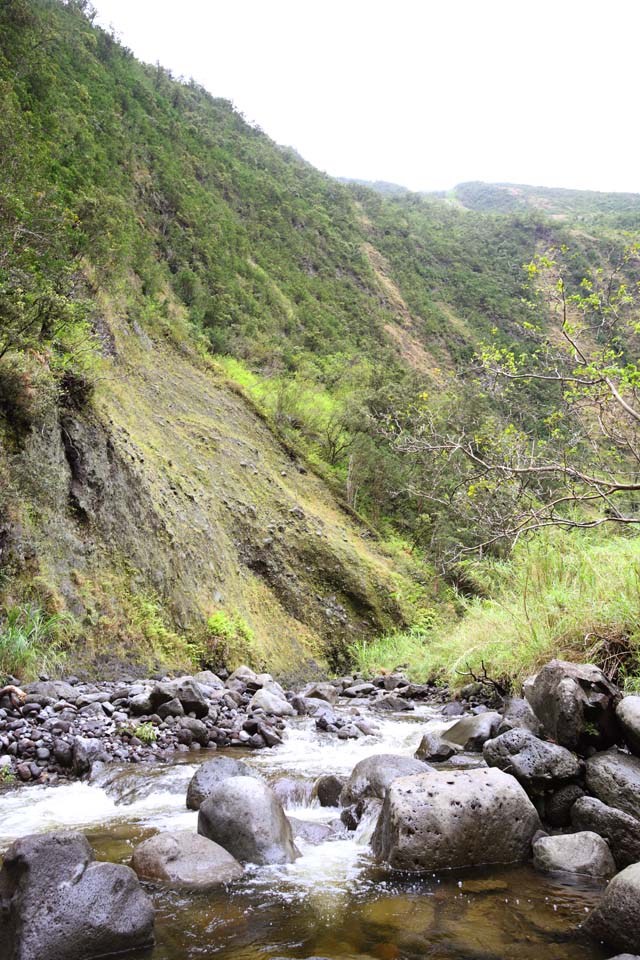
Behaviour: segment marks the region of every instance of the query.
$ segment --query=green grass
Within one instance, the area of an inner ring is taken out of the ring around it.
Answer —
[[[410,673],[418,679],[439,678],[461,686],[466,670],[480,670],[483,663],[491,676],[520,680],[553,657],[595,662],[632,688],[640,675],[640,538],[577,533],[570,535],[555,531],[537,536],[517,548],[511,561],[473,564],[467,572],[483,591],[491,591],[490,599],[462,600],[462,619],[437,623],[429,629],[415,629],[353,646],[352,651],[358,667],[368,674],[406,664]]]
[[[0,678],[4,675],[14,675],[23,680],[33,679],[43,672],[53,672],[60,667],[63,657],[60,641],[69,618],[60,614],[48,615],[37,607],[26,604],[9,608],[0,624]]]

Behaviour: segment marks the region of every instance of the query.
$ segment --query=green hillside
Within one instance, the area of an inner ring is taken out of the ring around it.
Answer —
[[[32,626],[40,615],[54,618],[46,635],[75,643],[85,665],[248,657],[260,663],[339,662],[350,643],[423,617],[449,595],[435,574],[434,519],[412,482],[416,466],[391,444],[384,425],[429,390],[444,391],[459,373],[466,377],[483,342],[502,350],[528,349],[525,263],[554,245],[572,246],[574,276],[626,242],[625,232],[640,225],[640,198],[478,184],[461,185],[449,194],[429,196],[327,177],[244,120],[228,103],[158,67],[141,64],[111,34],[93,25],[90,7],[80,0],[4,0],[0,5],[0,389],[0,584],[5,614]],[[532,422],[547,406],[545,391],[533,391],[522,417]],[[489,416],[510,416],[506,398],[483,396]]]

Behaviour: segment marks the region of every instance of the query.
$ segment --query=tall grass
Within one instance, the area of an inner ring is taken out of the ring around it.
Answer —
[[[41,673],[53,672],[61,665],[63,658],[61,643],[61,636],[68,621],[67,616],[59,614],[48,615],[38,607],[30,605],[9,607],[0,623],[0,681],[4,675],[14,675],[23,680],[33,679]]]
[[[437,624],[428,631],[415,630],[356,645],[352,651],[359,668],[368,673],[405,664],[417,679],[440,677],[459,686],[468,668],[477,671],[483,663],[492,676],[520,680],[550,658],[557,657],[598,663],[632,687],[640,682],[640,539],[576,532],[570,535],[553,529],[519,546],[509,562],[477,564],[468,571],[490,592],[490,598],[462,601],[461,620]]]

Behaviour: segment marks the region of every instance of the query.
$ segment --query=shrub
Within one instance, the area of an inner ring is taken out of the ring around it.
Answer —
[[[253,632],[242,617],[236,613],[230,615],[221,610],[214,613],[207,620],[207,636],[205,637],[201,659],[203,667],[215,670],[222,667],[229,668],[234,668],[242,663],[255,664],[257,656]]]

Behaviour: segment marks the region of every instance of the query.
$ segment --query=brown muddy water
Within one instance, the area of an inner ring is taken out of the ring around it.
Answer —
[[[375,864],[368,844],[375,823],[364,821],[356,832],[315,845],[297,839],[302,855],[294,864],[277,867],[248,867],[243,878],[216,892],[203,894],[179,893],[146,885],[157,909],[156,946],[152,952],[126,954],[133,960],[272,960],[276,958],[324,957],[333,960],[388,960],[424,958],[435,960],[604,960],[609,954],[581,933],[581,924],[600,897],[601,884],[540,875],[528,865],[415,877],[391,872]],[[99,859],[128,863],[135,843],[162,829],[196,829],[197,815],[185,809],[186,787],[198,763],[213,756],[207,750],[199,754],[177,754],[175,764],[127,766],[106,771],[93,782],[51,787],[27,787],[0,797],[0,854],[15,837],[52,829],[79,829],[86,833]],[[360,758],[377,753],[413,754],[425,728],[443,729],[432,710],[423,706],[413,715],[376,719],[380,734],[348,742],[317,732],[311,719],[293,721],[282,746],[257,753],[222,751],[242,758],[272,782],[284,776],[310,782],[322,773],[348,774]],[[336,809],[320,808],[303,799],[287,806],[287,813],[300,819],[329,823],[340,813]]]

